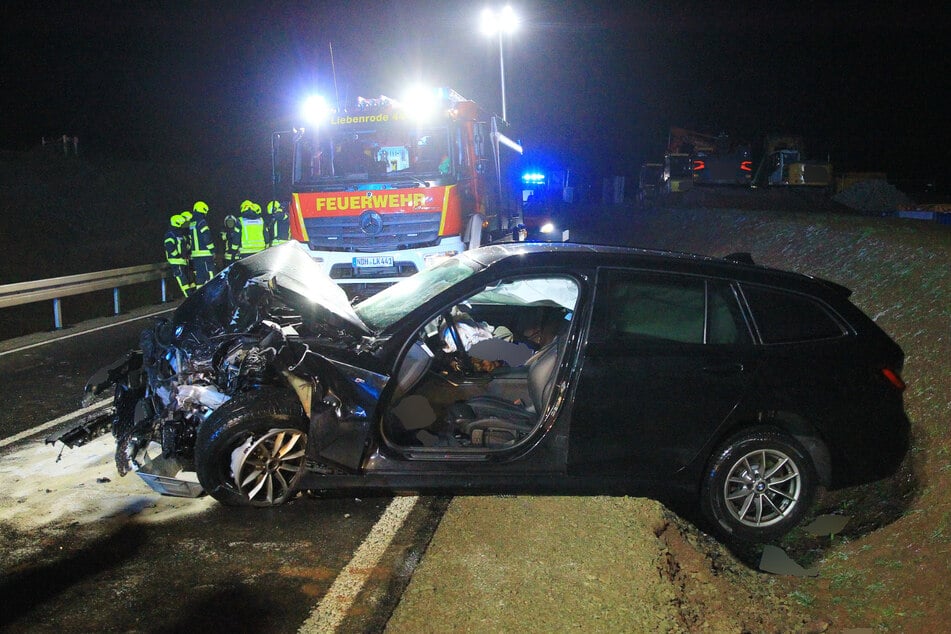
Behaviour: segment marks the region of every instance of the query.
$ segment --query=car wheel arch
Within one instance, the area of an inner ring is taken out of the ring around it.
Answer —
[[[269,387],[244,393],[230,400],[220,407],[199,427],[195,444],[196,471],[200,483],[207,493],[225,505],[234,506],[270,506],[271,504],[259,504],[245,497],[243,493],[234,489],[234,484],[225,472],[227,468],[227,458],[236,446],[234,440],[269,435],[268,427],[301,431],[304,447],[307,441],[308,422],[297,396],[292,389]],[[293,491],[299,478],[295,478],[289,490]]]
[[[710,443],[711,451],[720,446],[728,439],[742,431],[751,431],[755,428],[774,431],[789,435],[802,445],[809,455],[818,476],[819,482],[824,487],[829,487],[832,480],[832,464],[830,451],[818,428],[805,418],[794,412],[782,410],[759,411],[750,419],[743,419],[724,429]],[[707,454],[709,459],[713,454]]]

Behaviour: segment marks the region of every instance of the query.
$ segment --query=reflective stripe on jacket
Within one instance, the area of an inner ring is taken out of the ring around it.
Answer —
[[[288,214],[282,210],[282,212],[272,216],[272,236],[271,245],[278,245],[290,241],[290,222]]]
[[[203,219],[199,219],[189,225],[191,236],[192,249],[191,257],[213,257],[215,249],[215,245],[209,228],[207,224]]]
[[[169,231],[165,234],[164,241],[164,246],[166,253],[166,257],[168,264],[187,266],[188,262],[183,251],[184,242],[184,238],[178,231]]]

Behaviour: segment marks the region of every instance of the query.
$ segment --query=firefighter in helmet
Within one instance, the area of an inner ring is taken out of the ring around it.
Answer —
[[[239,259],[238,253],[240,246],[240,223],[239,216],[232,214],[228,214],[224,220],[220,235],[223,248],[223,266],[226,267]]]
[[[183,212],[193,216],[188,225],[192,248],[190,261],[196,285],[200,286],[211,280],[214,276],[215,270],[215,242],[206,220],[208,205],[202,201],[197,201],[193,206],[194,215],[189,212]]]
[[[164,245],[167,261],[178,284],[184,296],[188,297],[195,287],[190,278],[189,261],[189,237],[186,231],[187,220],[182,215],[177,214],[170,217],[170,227],[164,238]]]
[[[288,214],[279,201],[273,200],[267,204],[266,208],[267,212],[265,218],[265,240],[268,246],[275,246],[290,241],[290,222]]]
[[[264,223],[261,206],[249,200],[242,202],[240,221],[241,225],[239,255],[240,259],[262,250],[267,246],[265,240]]]
[[[225,220],[226,250],[225,255],[227,265],[249,255],[263,250],[266,246],[263,219],[260,206],[250,200],[246,200],[241,203],[240,216],[229,215]]]

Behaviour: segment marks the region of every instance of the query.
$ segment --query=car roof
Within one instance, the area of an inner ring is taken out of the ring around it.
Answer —
[[[572,268],[611,267],[629,267],[728,278],[740,281],[778,286],[802,292],[832,297],[848,296],[852,291],[836,283],[799,273],[755,264],[749,253],[735,253],[721,258],[691,253],[622,246],[573,243],[513,243],[497,243],[464,253],[483,267],[536,265],[541,266],[567,266]]]

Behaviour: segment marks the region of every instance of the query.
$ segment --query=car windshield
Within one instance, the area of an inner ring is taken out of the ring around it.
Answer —
[[[299,143],[295,180],[297,184],[320,184],[325,186],[340,180],[376,181],[396,178],[444,175],[449,173],[449,137],[447,128],[424,128],[400,122],[374,127],[348,128],[329,135],[303,137]]]
[[[426,269],[391,286],[354,306],[355,312],[370,329],[376,332],[380,332],[428,301],[444,290],[473,275],[480,266],[469,258],[460,256],[452,258],[430,269]]]

